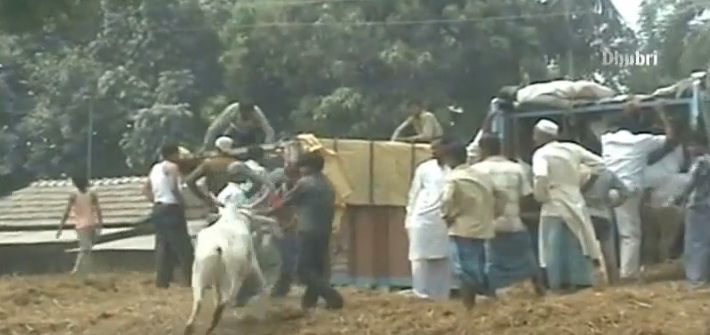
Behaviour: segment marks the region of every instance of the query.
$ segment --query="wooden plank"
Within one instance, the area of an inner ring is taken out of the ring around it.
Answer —
[[[392,283],[400,281],[404,278],[411,278],[411,267],[408,258],[408,239],[404,225],[404,221],[405,213],[404,208],[398,207],[388,207],[389,214],[387,223],[388,235],[387,253],[389,260],[389,269],[388,274]]]

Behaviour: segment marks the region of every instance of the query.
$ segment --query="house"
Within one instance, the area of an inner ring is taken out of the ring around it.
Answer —
[[[40,273],[64,271],[70,271],[75,255],[75,236],[70,223],[60,239],[55,238],[57,226],[61,219],[67,204],[68,197],[74,189],[69,180],[43,180],[35,182],[0,199],[0,265],[0,274],[17,273]],[[109,269],[124,268],[130,270],[139,270],[148,266],[152,269],[153,255],[153,236],[150,221],[151,204],[142,196],[141,189],[146,177],[131,176],[93,180],[92,187],[97,193],[103,210],[104,228],[95,249],[95,266]],[[188,207],[187,214],[193,235],[204,225],[204,207],[200,205],[192,194],[186,192]]]

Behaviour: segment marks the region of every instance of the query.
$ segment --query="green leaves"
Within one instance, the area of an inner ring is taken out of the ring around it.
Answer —
[[[607,0],[575,2],[572,10],[591,14],[579,15],[566,25],[561,0],[542,5],[538,1],[424,0],[333,1],[273,0],[223,0],[203,1],[181,0],[122,1],[108,0],[59,0],[28,15],[45,24],[35,29],[0,36],[0,62],[17,63],[16,77],[27,85],[10,85],[18,97],[11,112],[15,117],[0,133],[0,150],[12,160],[0,172],[26,167],[38,175],[55,176],[85,167],[90,138],[94,173],[103,176],[144,172],[161,144],[174,140],[189,147],[199,140],[209,120],[231,102],[248,99],[260,106],[276,129],[281,132],[310,131],[322,136],[386,139],[405,115],[404,104],[411,99],[422,100],[443,118],[445,106],[456,104],[471,112],[463,116],[463,138],[473,135],[491,97],[504,85],[515,85],[525,78],[540,79],[550,58],[565,63],[567,49],[573,49],[579,75],[599,72],[591,40],[609,44],[627,33]],[[18,15],[17,8],[5,7],[0,0],[0,15]],[[59,3],[79,6],[59,10]],[[89,114],[94,123],[89,131]],[[602,23],[610,28],[601,32]]]
[[[133,122],[129,131],[125,132],[121,141],[121,147],[126,153],[126,164],[131,168],[138,170],[146,170],[157,159],[160,147],[167,143],[178,143],[187,147],[191,143],[195,143],[196,139],[184,130],[191,128],[193,116],[185,104],[158,104],[139,110],[132,118]]]
[[[707,4],[693,0],[644,0],[641,5],[639,23],[640,29],[639,34],[642,38],[642,49],[646,52],[657,52],[659,65],[642,69],[635,69],[630,77],[630,86],[639,91],[644,90],[651,90],[677,81],[687,77],[694,70],[708,68],[708,60],[710,56],[710,26],[704,14],[707,10]]]

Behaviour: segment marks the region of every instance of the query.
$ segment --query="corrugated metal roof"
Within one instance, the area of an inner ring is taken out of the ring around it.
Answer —
[[[58,224],[64,212],[69,195],[75,191],[70,180],[43,180],[34,182],[30,186],[14,192],[10,195],[0,199],[0,226],[17,228],[50,226]],[[126,177],[92,180],[92,189],[97,192],[101,204],[105,227],[137,223],[146,220],[150,214],[151,204],[141,195],[141,189],[146,177],[130,176]],[[205,209],[190,192],[186,192],[186,199],[188,203],[188,218],[196,219],[204,216]]]
[[[95,245],[93,249],[95,251],[118,251],[122,250],[127,251],[150,251],[154,250],[155,240],[155,234],[138,236],[102,243]],[[203,220],[193,220],[188,222],[188,226],[189,234],[194,237],[202,229],[206,226],[206,222]],[[66,252],[76,252],[78,248],[72,248]]]
[[[139,236],[105,243],[94,246],[93,250],[96,251],[143,251],[150,251],[154,250],[155,242],[155,235],[149,235],[147,236]],[[69,250],[71,252],[77,252],[76,248]]]
[[[52,230],[50,231],[35,231],[13,232],[0,232],[0,245],[18,245],[27,244],[50,243],[54,243],[71,242],[76,240],[76,234],[72,231],[64,231],[58,240],[56,237],[56,230]],[[133,228],[107,228],[102,231],[102,234],[111,234],[130,230]]]

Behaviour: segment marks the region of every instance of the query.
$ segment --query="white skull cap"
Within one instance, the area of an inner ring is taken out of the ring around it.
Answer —
[[[223,151],[228,151],[233,149],[234,142],[231,138],[226,136],[222,136],[222,137],[217,138],[215,142],[215,147],[220,150]]]
[[[558,135],[559,127],[555,122],[548,119],[541,119],[536,123],[535,128],[537,130],[550,135]]]

